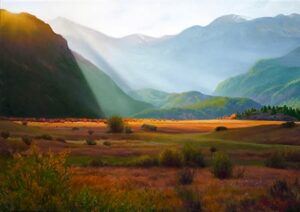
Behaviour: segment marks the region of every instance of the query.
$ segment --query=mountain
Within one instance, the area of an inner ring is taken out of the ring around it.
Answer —
[[[246,73],[226,80],[218,85],[215,91],[215,95],[221,95],[245,97],[251,98],[262,104],[279,105],[286,105],[300,108],[300,48],[298,48],[282,57],[271,59],[262,60],[258,62]]]
[[[14,14],[4,10],[0,10],[0,18],[1,16],[0,28],[0,116],[29,117],[42,117],[53,118],[76,117],[96,118],[104,116],[101,109],[97,103],[91,90],[65,40],[59,35],[55,34],[49,26],[34,16],[26,13]]]
[[[208,99],[212,98],[212,96],[207,95],[200,93],[202,92],[194,91],[190,91],[188,92],[179,93],[175,94],[171,94],[161,107],[161,108],[165,109],[172,108],[186,107],[184,106],[190,105],[201,102]]]
[[[300,15],[294,14],[287,16],[281,15],[274,17],[266,17],[248,20],[236,15],[229,15],[220,17],[207,26],[193,26],[176,35],[159,38],[155,38],[142,35],[133,35],[122,38],[114,38],[62,18],[56,19],[50,22],[54,30],[62,35],[67,39],[71,49],[78,52],[104,71],[122,88],[126,91],[147,88],[176,92],[180,92],[184,90],[197,90],[209,94],[219,82],[245,72],[259,59],[266,58],[278,57],[300,46]]]
[[[144,89],[138,90],[133,90],[127,93],[130,95],[130,96],[137,100],[141,101],[146,102],[155,106],[156,107],[160,107],[166,102],[168,98],[171,94],[166,92],[154,89],[148,88]]]
[[[147,109],[153,108],[153,106],[144,102],[135,100],[129,96],[124,92],[113,82],[109,76],[100,70],[94,65],[76,53],[73,53],[78,64],[84,76],[88,82],[90,87],[93,92],[95,97],[103,112],[106,117],[110,116],[115,115],[129,116],[133,114],[141,111]]]
[[[188,105],[199,102],[212,97],[212,96],[207,95],[200,93],[202,92],[195,91],[191,91],[179,93],[168,93],[166,92],[147,88],[149,89],[145,89],[137,90],[129,92],[129,95],[138,100],[146,102],[151,104],[158,108],[164,109],[171,108],[176,108]]]
[[[252,100],[244,98],[215,97],[212,97],[205,100],[192,104],[181,107],[165,109],[148,110],[137,114],[133,117],[142,118],[146,118],[169,119],[212,119],[230,115],[234,113],[242,112],[247,109],[254,108],[259,108],[262,106]]]

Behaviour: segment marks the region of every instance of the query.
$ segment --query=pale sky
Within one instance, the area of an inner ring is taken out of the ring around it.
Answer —
[[[119,37],[135,33],[139,33],[154,36],[160,36],[170,34],[176,34],[184,29],[194,25],[207,25],[217,17],[228,14],[236,14],[251,18],[266,16],[274,16],[280,14],[288,15],[294,13],[300,13],[300,0],[0,0],[0,7],[13,12],[29,12],[46,21],[61,16],[95,29],[109,35]]]

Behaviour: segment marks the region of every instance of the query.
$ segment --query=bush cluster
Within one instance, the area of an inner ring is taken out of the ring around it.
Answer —
[[[111,133],[122,133],[124,130],[125,125],[123,120],[122,117],[118,116],[114,116],[110,117],[107,121],[107,123],[108,131]]]
[[[177,189],[177,193],[178,195],[181,199],[183,203],[184,209],[184,211],[191,212],[199,212],[203,211],[203,206],[199,192],[200,191],[198,191],[194,189],[184,187],[180,187],[178,188]]]
[[[96,142],[95,141],[91,139],[87,139],[86,142],[87,145],[96,145]]]
[[[105,163],[100,159],[94,159],[89,162],[89,166],[94,167],[101,167],[105,166]]]
[[[289,121],[284,123],[283,122],[282,127],[287,128],[292,128],[296,127],[296,123],[292,121]]]
[[[276,168],[284,168],[286,167],[286,163],[285,158],[283,154],[284,153],[278,152],[274,152],[266,159],[265,164],[267,167]]]
[[[158,161],[156,157],[152,157],[148,155],[143,155],[145,156],[142,156],[136,160],[134,164],[137,166],[145,167],[149,167],[156,166],[158,165]]]
[[[185,144],[181,150],[179,151],[167,149],[161,152],[160,156],[159,157],[159,164],[163,166],[176,167],[180,167],[184,165],[186,166],[195,167],[205,167],[206,163],[203,155],[200,150],[197,149],[188,144]]]
[[[23,135],[22,140],[25,144],[29,146],[30,144],[31,146],[32,140],[29,136],[24,136]]]
[[[190,168],[184,168],[178,172],[177,176],[177,180],[180,185],[188,185],[193,183],[194,178],[195,174],[195,170],[194,170]]]
[[[219,153],[214,154],[212,164],[212,173],[213,173],[215,177],[222,179],[230,178],[232,176],[233,168],[233,164],[229,157],[223,153],[217,152]]]
[[[228,128],[224,126],[219,126],[215,128],[215,132],[216,130],[217,132],[220,131],[224,131],[228,130]]]
[[[184,161],[183,158],[182,154],[179,152],[174,150],[166,149],[161,153],[159,157],[159,161],[160,165],[168,167],[180,167],[182,166]]]
[[[47,134],[44,134],[40,136],[36,136],[37,139],[49,140],[53,140],[53,137],[52,136]]]
[[[198,150],[194,148],[190,145],[186,144],[182,149],[182,152],[185,165],[190,166],[205,167],[205,162],[203,154]]]
[[[6,131],[2,131],[1,133],[1,137],[4,139],[8,139],[10,137],[10,133]]]
[[[104,140],[103,145],[107,146],[111,146],[111,142],[107,141],[105,141]]]
[[[146,131],[153,132],[157,131],[157,127],[154,125],[147,124],[143,124],[141,127],[141,129]]]

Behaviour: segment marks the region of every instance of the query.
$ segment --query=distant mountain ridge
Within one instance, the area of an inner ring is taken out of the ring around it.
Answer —
[[[273,17],[266,17],[248,20],[236,15],[229,15],[220,17],[207,26],[193,26],[176,35],[160,38],[154,38],[143,35],[133,35],[123,38],[113,38],[64,19],[59,19],[49,22],[55,31],[62,34],[68,41],[70,48],[78,52],[99,67],[106,73],[122,88],[126,91],[141,89],[149,87],[154,89],[178,92],[185,90],[197,90],[206,93],[211,93],[219,82],[242,73],[249,69],[253,63],[262,58],[268,58],[277,57],[290,51],[300,45],[300,15],[293,14],[288,16],[280,15]]]
[[[0,116],[62,118],[66,117],[87,118],[98,118],[103,117],[103,113],[96,100],[78,66],[74,57],[69,49],[66,41],[59,35],[55,34],[49,26],[34,16],[27,13],[14,14],[2,9],[0,11],[1,18],[0,29],[0,100]]]
[[[251,108],[259,108],[262,106],[252,100],[245,98],[235,98],[215,96],[205,95],[200,92],[194,91],[179,93],[167,93],[152,89],[142,89],[144,90],[132,91],[131,94],[132,96],[138,99],[149,103],[153,103],[156,107],[156,109],[151,109],[143,111],[134,115],[134,117],[141,118],[173,119],[209,119],[218,118],[230,115],[234,113],[238,113]]]
[[[246,73],[226,80],[218,85],[215,91],[215,95],[221,95],[245,97],[251,98],[263,104],[278,105],[286,105],[300,108],[300,47],[283,56],[278,58],[262,60],[258,62]]]
[[[180,107],[161,109],[148,110],[135,114],[134,117],[141,118],[145,118],[168,119],[212,119],[219,118],[230,115],[234,113],[239,113],[251,108],[259,108],[262,106],[252,100],[244,98],[215,97],[212,97],[193,104],[187,105]]]

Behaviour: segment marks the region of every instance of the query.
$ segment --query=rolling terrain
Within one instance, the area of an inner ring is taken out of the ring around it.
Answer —
[[[298,48],[284,56],[278,58],[262,60],[258,62],[246,73],[229,79],[219,84],[215,91],[215,95],[224,95],[238,97],[246,97],[251,98],[262,104],[277,105],[285,105],[293,107],[300,107],[300,95],[299,97],[300,89],[300,48]]]

